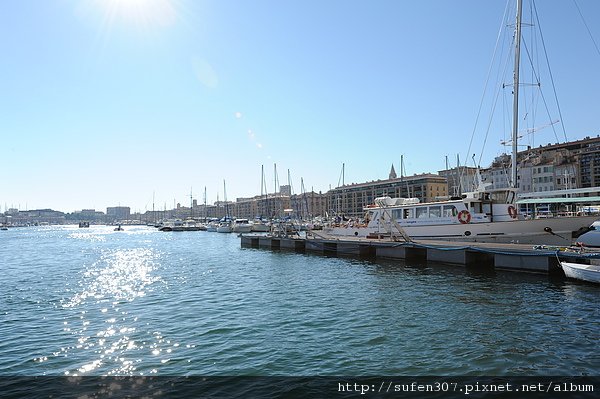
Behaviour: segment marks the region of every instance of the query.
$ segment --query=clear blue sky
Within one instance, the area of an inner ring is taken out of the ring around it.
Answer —
[[[262,164],[270,191],[274,189],[273,163],[277,164],[279,182],[285,185],[289,168],[295,193],[300,191],[301,176],[307,190],[324,191],[337,185],[345,162],[345,183],[386,179],[392,162],[398,172],[402,153],[408,174],[434,172],[445,168],[445,156],[467,158],[469,143],[506,4],[504,0],[332,1],[226,0],[9,0],[0,2],[0,144],[3,174],[0,184],[0,206],[70,211],[120,205],[144,212],[151,209],[154,192],[156,208],[173,207],[174,200],[188,206],[190,191],[201,204],[206,185],[210,204],[223,195],[223,179],[227,183],[227,199],[260,194]],[[600,58],[573,1],[540,1],[537,7],[569,141],[600,133]],[[482,167],[506,149],[499,144],[506,134],[501,126],[492,130],[482,151],[485,132],[475,137],[470,153],[482,158]],[[596,41],[600,43],[600,1],[576,0]],[[539,130],[532,144],[557,142],[551,128]],[[554,95],[550,88],[544,95],[552,102]]]

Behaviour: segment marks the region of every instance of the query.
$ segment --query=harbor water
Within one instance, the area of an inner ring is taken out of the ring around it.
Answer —
[[[167,376],[456,375],[556,375],[575,376],[598,375],[600,371],[600,287],[543,275],[503,272],[438,264],[412,264],[399,261],[375,261],[243,248],[237,235],[202,232],[160,232],[151,227],[126,226],[122,233],[108,226],[52,226],[9,229],[0,233],[0,375],[23,376],[67,376],[84,375]]]

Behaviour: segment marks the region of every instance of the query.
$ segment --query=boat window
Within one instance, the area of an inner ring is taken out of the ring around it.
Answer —
[[[414,210],[413,208],[403,209],[404,215],[404,219],[410,219],[414,218]]]
[[[456,207],[453,205],[444,205],[443,208],[443,216],[446,217],[456,217],[458,213]]]
[[[400,209],[395,209],[391,211],[393,212],[392,213],[393,219],[397,220],[402,218],[402,210]]]
[[[428,208],[426,207],[418,207],[414,210],[416,210],[416,218],[427,218],[428,216]]]
[[[477,213],[481,213],[483,212],[482,207],[482,203],[478,202],[474,202],[470,204],[473,212]]]
[[[429,216],[432,217],[441,217],[441,207],[439,206],[430,206],[429,209]]]

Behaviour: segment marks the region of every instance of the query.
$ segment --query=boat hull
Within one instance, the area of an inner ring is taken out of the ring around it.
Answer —
[[[234,225],[233,230],[234,233],[250,233],[252,230],[252,225],[248,224],[237,224],[239,225]]]
[[[587,265],[565,262],[561,262],[561,266],[564,272],[566,277],[573,279],[585,281],[600,284],[600,266],[596,265]]]
[[[253,223],[251,226],[251,231],[254,232],[269,232],[270,230],[270,226],[264,223]]]
[[[424,239],[469,242],[519,243],[524,244],[569,246],[574,243],[573,233],[592,224],[599,217],[595,216],[587,216],[585,217],[572,217],[539,219],[481,223],[424,225],[405,225],[401,226],[407,235],[415,240]],[[325,233],[335,236],[344,236],[365,237],[387,233],[382,227],[330,227],[323,229]]]

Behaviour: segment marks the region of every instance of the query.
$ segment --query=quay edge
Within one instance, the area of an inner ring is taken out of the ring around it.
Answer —
[[[383,239],[304,237],[261,236],[249,234],[240,236],[242,247],[278,250],[289,250],[301,253],[312,253],[331,256],[346,256],[364,258],[398,259],[437,262],[468,266],[473,266],[520,272],[550,273],[563,272],[559,266],[559,259],[579,263],[589,263],[593,259],[600,259],[600,252],[585,252],[580,249],[551,247],[552,246],[535,246],[520,244],[481,243],[473,242],[468,243],[424,240],[409,242],[397,242]]]

